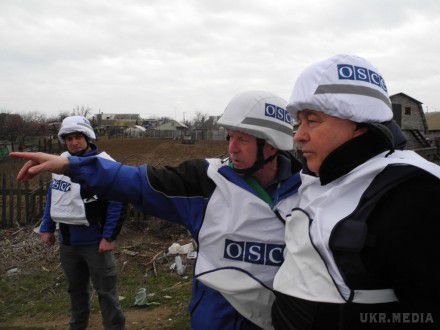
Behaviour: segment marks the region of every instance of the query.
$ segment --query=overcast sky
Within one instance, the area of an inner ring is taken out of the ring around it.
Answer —
[[[390,93],[404,92],[424,103],[429,111],[440,110],[440,0],[355,1],[351,0],[314,1],[269,0],[144,0],[140,1],[114,0],[51,0],[0,0],[0,110],[12,112],[40,111],[48,115],[70,110],[77,105],[91,106],[96,114],[100,110],[105,113],[139,113],[144,117],[155,115],[189,119],[198,111],[211,114],[221,114],[230,99],[243,90],[266,90],[288,98],[298,75],[307,65],[339,53],[357,54],[370,60],[384,77]]]

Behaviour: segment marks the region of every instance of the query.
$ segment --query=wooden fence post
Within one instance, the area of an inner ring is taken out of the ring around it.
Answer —
[[[20,225],[22,225],[22,218],[21,220],[22,212],[22,195],[21,186],[21,182],[18,182],[17,187],[17,223]]]
[[[9,201],[9,227],[13,227],[14,221],[14,179],[13,175],[10,175],[10,180]]]

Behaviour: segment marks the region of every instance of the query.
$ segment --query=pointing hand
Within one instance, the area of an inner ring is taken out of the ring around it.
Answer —
[[[11,157],[18,158],[28,160],[23,166],[19,172],[17,176],[17,180],[22,182],[27,181],[31,179],[37,175],[43,172],[47,171],[60,174],[64,173],[68,170],[69,166],[69,162],[67,158],[63,156],[59,156],[38,152],[12,152],[9,154]]]

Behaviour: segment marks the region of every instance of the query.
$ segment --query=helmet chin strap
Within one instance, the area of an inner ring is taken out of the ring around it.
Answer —
[[[271,156],[266,159],[264,159],[263,149],[266,142],[264,139],[258,138],[257,139],[257,158],[255,162],[251,167],[243,169],[238,169],[234,167],[234,171],[240,174],[247,176],[249,176],[253,174],[257,171],[263,168],[264,165],[269,162],[273,160],[277,155],[278,154],[275,154]]]

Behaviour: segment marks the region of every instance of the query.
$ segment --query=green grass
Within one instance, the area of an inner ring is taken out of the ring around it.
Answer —
[[[40,314],[61,313],[65,311],[69,306],[66,298],[63,293],[66,291],[64,278],[59,271],[54,273],[39,271],[34,273],[1,278],[0,283],[0,299],[3,303],[0,306],[0,322],[2,323],[23,316],[32,316]]]
[[[143,273],[139,272],[139,268],[124,271],[124,278],[119,280],[119,295],[126,297],[121,303],[123,309],[126,310],[132,308],[140,308],[133,306],[135,296],[140,288],[145,287],[148,294],[154,294],[154,296],[148,298],[148,302],[156,302],[160,304],[159,306],[167,306],[172,313],[170,317],[171,321],[167,320],[167,326],[176,329],[189,329],[189,319],[188,306],[191,296],[192,274],[192,265],[188,265],[188,272],[184,278],[169,270],[170,263],[157,266],[157,278],[152,271],[148,271],[146,279]],[[150,306],[145,309],[157,308],[155,306]],[[167,296],[172,298],[164,297]]]
[[[13,325],[22,318],[27,319],[31,318],[43,322],[49,322],[55,320],[63,314],[67,318],[69,307],[69,301],[66,289],[66,281],[61,268],[55,265],[47,272],[38,267],[32,271],[8,277],[4,276],[0,277],[0,329],[21,329]],[[144,276],[145,268],[134,259],[128,261],[125,268],[119,265],[118,284],[118,294],[125,298],[120,302],[124,311],[139,309],[133,305],[137,291],[142,287],[147,287],[147,292],[155,295],[149,298],[150,302],[158,302],[161,307],[165,306],[170,316],[159,326],[174,329],[189,329],[189,317],[187,308],[191,295],[192,265],[188,265],[188,278],[184,278],[169,270],[170,258],[169,262],[161,265],[157,265],[157,278],[152,270],[147,270],[147,277]],[[99,314],[98,298],[95,293],[92,298],[92,314]],[[25,329],[44,329],[36,324],[29,324]],[[149,306],[144,310],[153,310],[158,306]],[[171,300],[163,296],[172,296]]]

